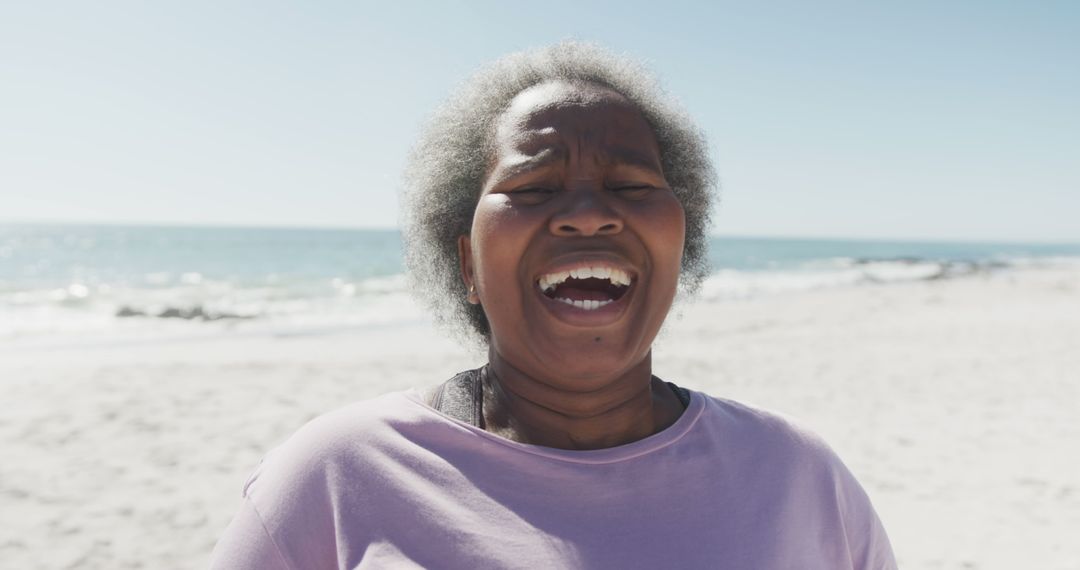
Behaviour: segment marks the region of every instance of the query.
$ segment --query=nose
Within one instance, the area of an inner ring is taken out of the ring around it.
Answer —
[[[624,223],[619,213],[608,204],[604,189],[589,189],[580,188],[567,191],[562,195],[566,202],[564,207],[552,217],[549,223],[550,230],[554,235],[567,237],[578,236],[612,235],[622,231]]]

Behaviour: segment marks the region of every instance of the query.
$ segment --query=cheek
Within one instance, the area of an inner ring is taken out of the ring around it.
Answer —
[[[680,202],[671,194],[646,206],[641,216],[644,239],[658,269],[662,268],[674,271],[676,280],[680,271],[685,238],[685,213]]]
[[[496,280],[505,280],[508,272],[516,272],[519,266],[518,262],[524,253],[532,234],[530,228],[535,223],[527,216],[522,214],[519,209],[512,208],[504,195],[497,194],[482,196],[476,208],[471,232],[475,267],[479,281],[483,284],[491,285]]]

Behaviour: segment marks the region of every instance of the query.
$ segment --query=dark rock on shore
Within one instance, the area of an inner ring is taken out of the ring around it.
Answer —
[[[124,318],[131,317],[173,318],[187,320],[214,321],[228,319],[249,319],[256,318],[252,315],[243,315],[234,313],[206,311],[200,304],[190,307],[169,307],[154,313],[127,306],[122,306],[116,311],[115,316]]]

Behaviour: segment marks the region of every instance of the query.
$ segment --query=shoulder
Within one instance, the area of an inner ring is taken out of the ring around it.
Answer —
[[[416,395],[404,392],[394,392],[368,400],[353,403],[314,418],[305,424],[283,442],[268,452],[245,484],[244,493],[248,496],[272,479],[278,484],[289,482],[294,485],[305,483],[308,479],[325,480],[326,471],[344,467],[359,459],[370,457],[372,450],[394,445],[396,424],[410,422],[410,415],[416,414],[419,409],[414,402]]]
[[[225,546],[219,546],[221,559],[275,559],[285,568],[337,568],[341,536],[340,519],[356,512],[369,486],[357,484],[362,478],[355,475],[368,472],[367,465],[380,465],[380,451],[393,447],[396,424],[409,421],[410,413],[421,411],[414,394],[392,393],[343,407],[311,420],[281,444],[266,454],[244,486],[244,510],[230,529],[231,540],[224,540]]]
[[[701,394],[707,401],[703,417],[717,434],[725,439],[725,447],[742,465],[743,472],[740,481],[755,481],[770,499],[786,505],[797,505],[813,514],[806,520],[813,520],[823,528],[830,527],[838,529],[833,538],[840,541],[840,549],[853,568],[896,568],[887,536],[866,492],[834,450],[818,435],[790,417],[733,401]]]
[[[341,533],[340,522],[343,516],[353,516],[363,511],[365,498],[376,492],[381,471],[392,469],[387,458],[395,457],[394,448],[402,445],[401,427],[423,415],[415,394],[398,392],[351,404],[312,419],[265,456],[244,485],[243,494],[254,516],[261,522],[269,539],[285,560],[298,567],[337,567],[337,542]]]
[[[312,419],[284,441],[266,454],[247,480],[242,493],[271,524],[275,518],[332,516],[338,504],[337,497],[346,489],[353,495],[365,489],[356,488],[357,476],[385,467],[388,460],[398,456],[397,450],[409,444],[402,434],[410,423],[417,423],[424,414],[415,393],[395,392],[364,401],[350,404]]]
[[[791,417],[735,401],[697,393],[701,397],[705,399],[703,418],[712,429],[722,432],[727,445],[764,455],[812,463],[827,469],[846,469],[834,451],[820,436]]]
[[[842,495],[862,495],[862,489],[848,468],[830,445],[819,435],[792,417],[731,400],[704,395],[706,407],[703,417],[718,436],[724,438],[724,447],[736,456],[751,458],[761,469],[768,470],[771,478],[789,478],[792,485],[816,484],[820,490],[829,485]]]

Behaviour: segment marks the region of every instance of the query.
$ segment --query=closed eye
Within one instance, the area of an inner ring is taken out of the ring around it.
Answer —
[[[545,202],[555,194],[555,190],[543,187],[523,187],[506,192],[513,201],[525,204],[537,204]]]
[[[640,199],[647,197],[649,193],[655,189],[652,185],[622,185],[611,188],[612,191],[622,198],[631,200]]]

